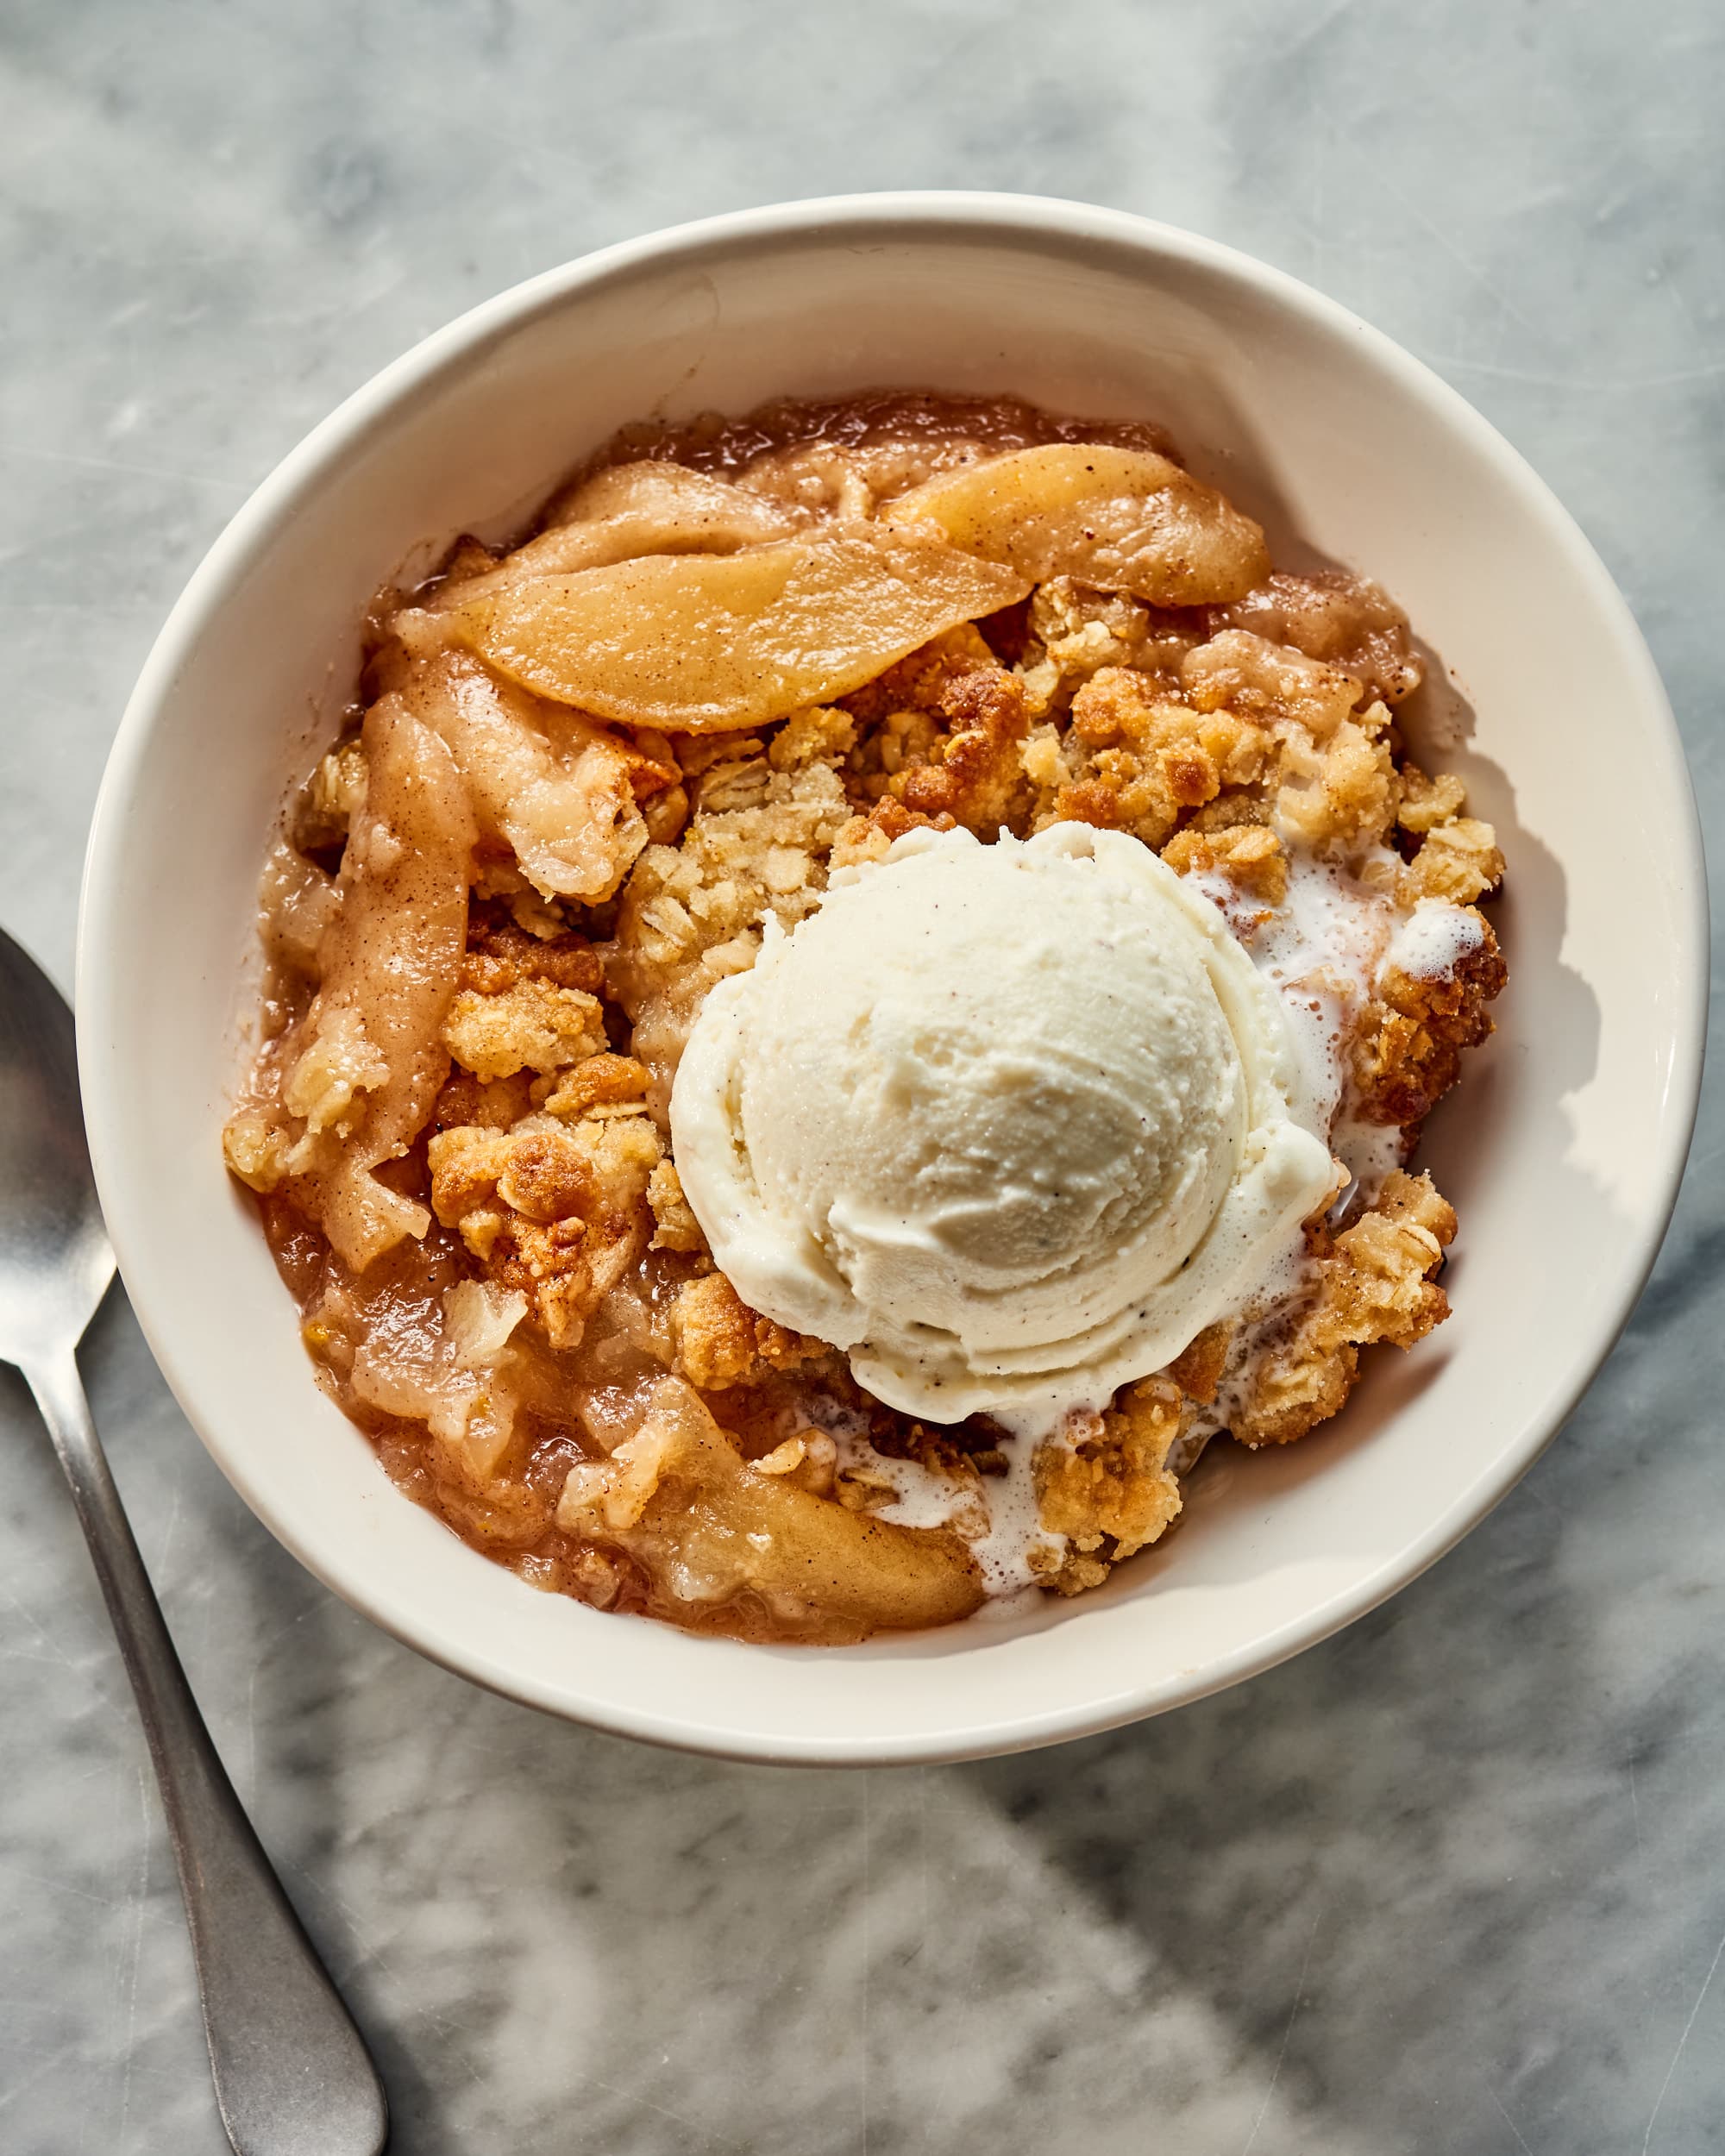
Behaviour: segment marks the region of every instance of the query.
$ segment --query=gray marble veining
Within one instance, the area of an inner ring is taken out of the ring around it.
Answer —
[[[85,1358],[117,1471],[217,1741],[386,2064],[405,2156],[888,2156],[888,2152],[1198,2151],[1238,2156],[1684,2156],[1718,2147],[1725,2103],[1725,1639],[1718,1359],[1725,1264],[1716,1080],[1675,1229],[1640,1316],[1557,1447],[1464,1547],[1372,1620],[1251,1686],[1138,1729],[1025,1758],[956,1769],[829,1775],[715,1766],[583,1734],[484,1696],[394,1645],[316,1586],[250,1519],[184,1426],[117,1299]],[[1091,197],[1215,234],[1314,280],[1433,362],[1523,448],[1576,511],[1634,603],[1678,705],[1710,830],[1725,810],[1714,617],[1725,534],[1725,22],[1707,2],[1435,0],[1428,7],[878,0],[867,9],[498,0],[21,5],[0,16],[0,599],[8,662],[0,738],[0,918],[67,974],[84,827],[116,715],[164,611],[223,520],[304,428],[406,343],[479,297],[593,245],[707,211],[792,196],[906,184],[994,186]],[[76,1531],[19,1388],[5,1379],[0,1541],[0,2146],[25,2156],[213,2156],[223,2146],[201,2056],[188,1953],[142,1745]]]

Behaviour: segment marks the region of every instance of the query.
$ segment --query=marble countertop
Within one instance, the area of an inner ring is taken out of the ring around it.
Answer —
[[[306,1576],[250,1518],[181,1420],[116,1295],[85,1351],[98,1420],[216,1741],[384,2064],[405,2156],[821,2156],[1173,2149],[1251,2156],[1659,2156],[1716,2147],[1725,2092],[1725,1606],[1717,1361],[1725,1250],[1716,1078],[1674,1230],[1640,1315],[1558,1445],[1463,1547],[1377,1614],[1272,1675],[1159,1721],[1035,1756],[957,1768],[830,1774],[708,1764],[567,1728],[481,1694],[390,1642]],[[1725,384],[1725,22],[1708,2],[1436,0],[1424,9],[1082,1],[1057,18],[1026,0],[878,0],[865,10],[512,0],[124,6],[12,8],[0,28],[6,722],[0,728],[0,918],[67,976],[83,832],[116,714],[168,605],[224,519],[301,432],[384,360],[480,297],[594,245],[706,212],[792,196],[916,183],[1057,192],[1154,214],[1257,252],[1347,302],[1436,366],[1522,448],[1576,512],[1634,604],[1678,705],[1709,830],[1725,808],[1716,653]],[[219,2152],[186,1942],[147,1760],[72,1517],[19,1386],[0,1372],[8,1475],[1,1527],[0,2144],[25,2156]]]

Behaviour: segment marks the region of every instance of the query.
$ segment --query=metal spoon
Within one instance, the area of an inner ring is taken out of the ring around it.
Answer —
[[[230,2143],[240,2156],[379,2156],[389,2132],[386,2094],[363,2041],[294,1914],[217,1757],[176,1654],[94,1429],[74,1352],[116,1270],[92,1179],[79,1102],[72,1013],[49,979],[0,931],[0,1357],[20,1369],[35,1398],[69,1482],[141,1715],[161,1790],[191,1933],[217,2103]]]

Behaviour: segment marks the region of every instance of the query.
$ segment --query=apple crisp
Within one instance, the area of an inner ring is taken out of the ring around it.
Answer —
[[[1414,1161],[1424,1121],[1487,1035],[1506,968],[1485,912],[1505,863],[1454,775],[1418,767],[1397,721],[1422,672],[1402,611],[1363,575],[1275,569],[1258,524],[1182,468],[1155,428],[1057,419],[1017,401],[885,393],[622,432],[552,498],[536,530],[511,548],[462,538],[427,585],[380,594],[354,707],[290,805],[264,874],[262,1044],[224,1131],[226,1162],[256,1198],[322,1385],[369,1437],[394,1482],[526,1583],[590,1604],[746,1639],[833,1643],[967,1618],[990,1598],[1088,1592],[1178,1521],[1183,1475],[1211,1438],[1283,1445],[1339,1413],[1371,1345],[1412,1346],[1448,1314],[1439,1276],[1457,1218]],[[681,1053],[708,994],[913,830],[1026,839],[1058,824],[1126,834],[1209,900],[1268,982],[1322,1095],[1335,1180],[1288,1264],[1170,1363],[1034,1438],[981,1414],[948,1426],[913,1418],[870,1396],[838,1350],[750,1307],[715,1261],[673,1156],[668,1103]]]

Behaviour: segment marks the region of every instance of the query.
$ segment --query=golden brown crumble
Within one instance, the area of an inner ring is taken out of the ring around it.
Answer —
[[[852,812],[840,777],[830,761],[811,761],[789,769],[776,769],[752,739],[743,754],[708,762],[697,781],[696,808],[678,846],[649,846],[624,887],[608,975],[618,1000],[633,1026],[633,1053],[652,1073],[655,1108],[662,1114],[678,1056],[702,998],[716,981],[753,965],[763,921],[770,912],[787,931],[818,906],[833,843]]]
[[[603,965],[589,941],[562,926],[550,937],[527,931],[494,906],[477,904],[470,908],[467,947],[461,970],[461,987],[488,995],[503,993],[528,981],[542,982],[568,990],[596,994],[604,987]]]
[[[1070,1442],[1046,1442],[1035,1455],[1034,1473],[1041,1524],[1049,1533],[1066,1538],[1064,1552],[1046,1556],[1039,1568],[1042,1583],[1068,1595],[1100,1583],[1113,1565],[1159,1539],[1180,1512],[1182,1501],[1177,1478],[1166,1467],[1169,1451],[1181,1434],[1188,1411],[1179,1385],[1168,1376],[1156,1376],[1128,1386],[1104,1414],[1088,1418],[1088,1426]]]
[[[1162,849],[1162,858],[1181,874],[1220,874],[1244,896],[1261,900],[1272,909],[1282,903],[1288,891],[1288,856],[1281,838],[1264,824],[1243,823],[1206,830],[1195,823],[1176,833]]]
[[[931,761],[904,767],[889,780],[889,791],[910,813],[933,820],[948,816],[985,839],[1023,824],[1027,790],[1019,749],[1027,730],[1023,684],[1007,670],[994,665],[960,674],[943,693],[938,709],[947,730],[933,743]]]
[[[1202,638],[1201,629],[1182,615],[1155,610],[1124,593],[1095,592],[1060,576],[1038,586],[1031,599],[1026,623],[1027,635],[1020,664],[1032,715],[1038,718],[1066,711],[1079,688],[1104,667],[1130,667],[1174,682],[1186,652]]]
[[[1207,1407],[1215,1401],[1237,1328],[1232,1320],[1221,1320],[1204,1329],[1169,1366],[1167,1374],[1189,1401]]]
[[[1430,827],[1418,850],[1398,878],[1398,899],[1408,908],[1422,898],[1440,899],[1454,906],[1469,906],[1495,890],[1503,875],[1505,864],[1490,825],[1471,817],[1455,816]]]
[[[745,1305],[724,1274],[714,1270],[687,1282],[678,1294],[672,1313],[672,1329],[676,1348],[676,1367],[699,1391],[723,1391],[759,1376],[763,1368],[790,1369],[806,1361],[827,1358],[831,1353],[825,1343],[790,1331]]]
[[[455,1061],[481,1079],[505,1078],[526,1069],[544,1075],[599,1053],[605,1041],[602,1009],[597,996],[532,978],[490,994],[463,987],[457,992],[444,1023],[443,1039]]]
[[[633,1058],[597,1048],[551,1077],[536,1082],[533,1089],[534,1104],[549,1114],[570,1119],[644,1113],[650,1076],[645,1067]]]
[[[652,1227],[645,1197],[651,1173],[662,1156],[657,1134],[643,1117],[564,1124],[552,1117],[534,1115],[505,1131],[461,1126],[434,1136],[428,1149],[433,1206],[439,1222],[455,1231],[488,1277],[505,1288],[521,1291],[553,1348],[564,1350],[579,1343],[586,1321],[645,1249]]]
[[[1070,819],[1127,831],[1157,850],[1166,845],[1185,813],[1214,800],[1223,788],[1249,788],[1263,776],[1272,743],[1264,727],[1224,706],[1200,710],[1163,685],[1159,678],[1116,667],[1097,672],[1075,695],[1064,736],[1044,731],[1031,773],[1038,786],[1036,824]]]
[[[1486,1004],[1501,992],[1508,975],[1496,937],[1484,918],[1470,906],[1466,916],[1477,927],[1478,940],[1443,978],[1432,980],[1390,965],[1379,977],[1377,995],[1364,1010],[1354,1039],[1352,1070],[1361,1117],[1377,1124],[1406,1126],[1421,1122],[1439,1100],[1458,1081],[1463,1052],[1483,1043],[1492,1029]]]
[[[1333,1238],[1316,1263],[1316,1290],[1310,1307],[1252,1367],[1244,1398],[1228,1424],[1235,1438],[1250,1446],[1291,1442],[1339,1411],[1358,1377],[1360,1347],[1384,1340],[1405,1349],[1433,1329],[1448,1313],[1447,1299],[1433,1277],[1456,1230],[1456,1215],[1424,1175],[1413,1177],[1399,1170],[1391,1172],[1375,1206]]]
[[[1400,787],[1396,822],[1404,831],[1422,837],[1439,825],[1451,823],[1460,814],[1466,796],[1460,779],[1449,773],[1431,778],[1412,761],[1404,760],[1399,774]]]
[[[655,1166],[649,1181],[648,1200],[656,1221],[651,1246],[687,1254],[705,1254],[707,1248],[704,1233],[684,1194],[674,1163],[668,1158]]]

